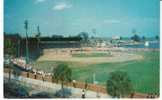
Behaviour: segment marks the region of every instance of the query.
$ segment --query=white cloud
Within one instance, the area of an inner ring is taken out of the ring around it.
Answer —
[[[72,6],[71,4],[61,3],[54,5],[53,10],[57,10],[59,11],[69,8],[73,7]]]
[[[46,1],[47,0],[36,0],[35,3],[42,3]]]
[[[114,23],[112,24],[120,23],[122,21],[114,19],[109,19],[111,20],[104,20],[104,23]]]

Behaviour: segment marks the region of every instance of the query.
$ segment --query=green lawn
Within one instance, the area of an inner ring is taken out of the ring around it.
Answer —
[[[110,63],[92,64],[80,64],[76,63],[68,62],[70,68],[71,66],[72,70],[72,78],[76,80],[84,82],[86,80],[91,83],[92,81],[93,73],[95,73],[96,79],[99,83],[101,85],[105,85],[110,72],[116,71],[119,70],[124,71],[128,73],[133,83],[135,90],[139,92],[148,93],[159,93],[159,54],[160,54],[159,51],[153,51],[155,52],[150,51],[148,52],[135,52],[144,56],[144,58],[143,60],[133,61],[124,62],[116,63]],[[51,68],[61,62],[45,61],[43,62],[37,62],[33,65],[36,66],[34,67],[41,68],[47,71],[51,71]]]

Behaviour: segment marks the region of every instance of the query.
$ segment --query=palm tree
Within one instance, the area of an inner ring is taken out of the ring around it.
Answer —
[[[12,55],[10,56],[15,56],[16,54],[15,44],[9,39],[5,39],[4,42],[4,53],[7,54]]]
[[[11,70],[13,65],[11,61],[11,60],[15,55],[16,57],[16,53],[15,44],[9,39],[5,39],[4,42],[4,55],[5,53],[4,58],[6,60],[8,64],[7,65],[9,68],[9,78],[8,78],[10,82],[11,76],[12,70]],[[9,61],[9,62],[8,63],[8,61]],[[5,64],[5,66],[6,66],[6,65]]]
[[[52,79],[57,81],[61,81],[61,82],[62,96],[65,97],[64,94],[64,85],[66,82],[70,82],[71,80],[72,71],[71,70],[68,66],[67,64],[62,64],[64,63],[60,64],[55,68],[53,70],[53,75]]]
[[[28,42],[28,20],[25,20],[24,24],[26,25],[24,27],[26,31],[26,65],[28,63],[29,59],[29,55]]]
[[[155,37],[156,40],[159,40],[159,36],[157,34]]]
[[[127,73],[121,71],[117,71],[115,72],[111,72],[110,75],[109,79],[107,81],[107,93],[113,97],[122,98],[120,97],[125,97],[133,93],[133,87],[131,81],[128,76]]]

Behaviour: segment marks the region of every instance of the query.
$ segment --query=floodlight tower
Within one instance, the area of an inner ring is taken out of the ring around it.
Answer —
[[[94,40],[96,47],[97,45],[97,33],[95,27],[93,30],[92,28],[92,32],[94,35]]]
[[[16,56],[20,57],[20,41],[22,40],[18,39],[18,55]]]
[[[29,54],[28,41],[28,20],[25,20],[24,24],[26,25],[24,27],[26,31],[26,64],[30,63],[29,62]]]
[[[37,37],[41,36],[39,35],[41,34],[39,25],[37,27],[37,31],[38,33]]]
[[[40,36],[41,34],[40,29],[38,24],[37,29],[38,34],[36,36],[38,42],[37,45],[38,50],[39,48]]]

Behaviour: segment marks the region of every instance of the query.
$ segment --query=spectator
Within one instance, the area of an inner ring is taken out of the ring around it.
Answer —
[[[42,77],[43,83],[45,80],[45,75],[46,74],[42,73]]]
[[[36,76],[36,71],[34,74],[34,79],[38,78]]]
[[[73,82],[73,86],[75,89],[76,85],[76,81],[75,80],[71,81]]]
[[[29,72],[27,72],[27,79],[29,76]]]
[[[83,88],[82,93],[82,98],[85,98],[85,90]]]
[[[131,98],[133,98],[134,97],[134,93],[131,93]]]

